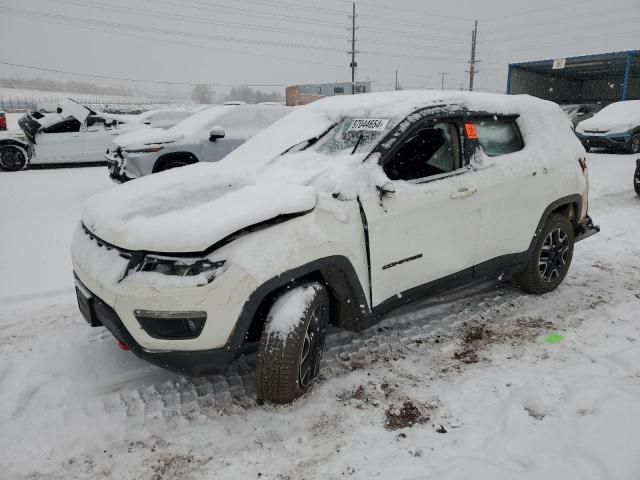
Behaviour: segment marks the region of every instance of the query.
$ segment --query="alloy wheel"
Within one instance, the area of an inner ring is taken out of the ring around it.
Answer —
[[[540,275],[544,281],[548,283],[553,281],[558,278],[566,267],[570,248],[568,235],[564,230],[557,228],[549,233],[545,239],[541,249],[538,263]]]
[[[22,168],[24,159],[22,153],[18,149],[14,148],[5,148],[0,151],[0,166],[8,170],[17,170]]]
[[[327,311],[325,305],[321,303],[313,310],[305,335],[301,354],[299,378],[300,385],[305,388],[308,387],[318,374],[322,353],[325,345],[326,333],[328,324]]]

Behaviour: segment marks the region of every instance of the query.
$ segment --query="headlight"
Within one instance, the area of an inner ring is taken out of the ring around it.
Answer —
[[[152,147],[146,147],[135,149],[124,149],[124,152],[129,154],[136,153],[152,153],[157,152],[163,149],[165,147],[159,146],[156,146]]]
[[[153,255],[146,255],[138,264],[133,267],[133,272],[151,272],[169,276],[188,277],[202,276],[206,283],[210,283],[218,275],[225,270],[225,261],[219,261],[213,262],[206,259],[182,258],[172,258]]]

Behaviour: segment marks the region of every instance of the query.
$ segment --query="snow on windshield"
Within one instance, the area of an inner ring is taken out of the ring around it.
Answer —
[[[183,134],[188,134],[197,132],[213,126],[215,122],[220,116],[223,113],[234,106],[213,106],[191,116],[180,122],[168,130],[174,133]]]
[[[310,149],[324,154],[333,156],[339,153],[365,153],[371,151],[380,140],[397,124],[397,120],[391,121],[387,118],[360,118],[344,117],[324,136]]]

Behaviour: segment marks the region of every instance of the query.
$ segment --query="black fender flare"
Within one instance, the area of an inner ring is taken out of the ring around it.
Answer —
[[[578,194],[574,194],[561,198],[551,203],[545,210],[537,226],[526,254],[530,255],[533,252],[538,236],[552,213],[561,211],[567,208],[573,208],[575,213],[574,217],[570,219],[575,231],[578,227],[578,217],[582,209],[583,198]]]
[[[196,155],[191,152],[187,151],[179,151],[177,152],[172,152],[161,155],[156,161],[153,166],[152,173],[156,173],[160,171],[164,163],[170,160],[175,159],[188,159],[190,164],[196,163],[200,162]]]
[[[321,258],[287,271],[264,282],[254,290],[245,303],[238,318],[232,334],[227,344],[227,348],[234,350],[238,355],[243,344],[257,340],[264,324],[268,310],[279,292],[306,281],[317,281],[327,286],[331,297],[333,324],[344,329],[359,331],[371,325],[372,313],[367,299],[357,274],[350,260],[346,256],[336,255]]]

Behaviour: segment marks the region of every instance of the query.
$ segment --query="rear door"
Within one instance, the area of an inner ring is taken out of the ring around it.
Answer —
[[[361,200],[368,225],[373,306],[404,296],[419,296],[423,288],[449,282],[462,282],[471,279],[480,227],[482,207],[478,200],[473,172],[466,168],[462,153],[460,123],[456,118],[420,122],[409,130],[382,162],[385,173],[393,183],[394,193],[379,199],[375,197]]]
[[[478,151],[477,179],[479,200],[484,207],[476,261],[478,274],[489,273],[494,269],[502,256],[525,253],[529,247],[538,224],[546,208],[559,194],[553,181],[553,159],[546,158],[541,150],[527,147],[518,125],[517,117],[483,116],[473,117],[470,121],[475,127],[478,138],[474,146],[483,150],[481,155]]]

